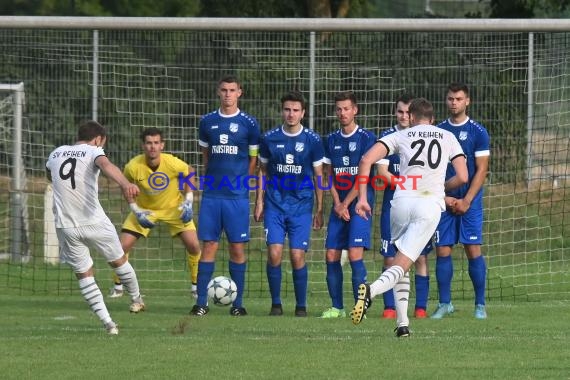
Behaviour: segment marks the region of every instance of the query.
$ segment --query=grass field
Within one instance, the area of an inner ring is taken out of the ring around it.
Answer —
[[[393,334],[394,322],[378,318],[381,301],[371,307],[368,319],[354,327],[349,319],[323,320],[317,317],[327,304],[317,305],[309,309],[310,318],[293,318],[293,299],[284,300],[284,317],[268,317],[269,301],[248,297],[245,302],[250,316],[239,318],[229,316],[227,307],[212,307],[210,313],[204,318],[189,317],[188,313],[193,301],[183,297],[146,297],[148,311],[137,315],[129,315],[126,298],[106,300],[112,316],[120,325],[120,336],[108,336],[80,296],[23,296],[4,294],[0,296],[0,366],[3,379],[128,379],[185,378],[288,379],[519,379],[570,379],[568,312],[570,301],[551,301],[540,303],[492,303],[488,305],[489,320],[481,321],[472,318],[472,303],[456,302],[456,313],[444,320],[411,320],[412,337],[398,340]]]

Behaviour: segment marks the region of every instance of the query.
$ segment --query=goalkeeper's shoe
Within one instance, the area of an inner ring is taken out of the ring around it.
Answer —
[[[195,304],[192,308],[189,314],[194,316],[198,316],[201,317],[206,315],[209,311],[209,307],[207,306],[202,306]]]
[[[131,304],[129,308],[130,312],[133,313],[138,313],[143,311],[147,308],[146,307],[142,299],[142,297],[137,297],[139,298],[134,299]]]
[[[191,285],[191,294],[192,298],[196,299],[198,298],[197,289],[197,284],[193,283]]]
[[[118,327],[115,322],[111,321],[105,324],[105,328],[107,332],[107,334],[112,335],[118,335],[119,333]]]
[[[475,318],[478,319],[486,319],[487,317],[487,315],[485,305],[484,305],[479,304],[475,306],[474,315]]]
[[[454,308],[452,304],[450,303],[439,303],[437,308],[435,312],[431,315],[430,319],[441,319],[446,316],[451,314],[454,312]]]
[[[235,316],[246,316],[247,314],[247,312],[245,308],[243,307],[231,307],[230,311],[230,315]]]
[[[114,287],[110,289],[109,296],[107,297],[112,298],[118,298],[123,296],[124,292],[121,284],[121,288],[119,288],[115,285]]]
[[[340,309],[333,307],[331,307],[323,312],[320,318],[326,318],[324,319],[335,318],[342,318],[346,317],[346,313],[344,309]]]
[[[409,337],[410,335],[410,331],[408,327],[409,326],[402,326],[395,328],[394,333],[395,331],[396,337],[400,338],[401,337]]]
[[[370,290],[370,286],[367,284],[360,284],[358,290],[358,296],[357,301],[352,310],[351,315],[352,323],[356,325],[360,323],[364,317],[368,308],[371,306],[372,302]]]

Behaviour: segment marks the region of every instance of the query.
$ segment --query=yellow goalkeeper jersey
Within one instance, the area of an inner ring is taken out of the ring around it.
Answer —
[[[189,166],[185,162],[170,154],[165,153],[161,153],[159,167],[154,171],[147,165],[144,154],[136,156],[129,161],[124,169],[124,174],[129,181],[137,185],[140,189],[140,193],[136,200],[137,205],[142,208],[152,210],[160,210],[178,207],[183,200],[183,196],[179,187],[179,172],[186,177],[189,173]]]

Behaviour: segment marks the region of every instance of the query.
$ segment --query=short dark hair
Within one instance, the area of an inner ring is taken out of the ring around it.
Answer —
[[[404,103],[405,104],[409,104],[415,98],[412,94],[408,93],[403,93],[397,97],[394,103],[395,105],[400,102]]]
[[[355,94],[351,91],[340,91],[342,92],[338,92],[334,97],[334,102],[349,100],[355,105],[357,104],[356,98]]]
[[[161,142],[162,140],[162,131],[159,129],[155,127],[149,127],[147,128],[146,128],[141,132],[140,137],[141,141],[144,143],[147,136],[160,136]]]
[[[82,123],[79,127],[77,137],[78,141],[90,141],[95,138],[99,136],[106,138],[107,136],[107,131],[105,127],[100,124],[96,121],[92,120],[89,120]]]
[[[434,120],[434,109],[432,104],[426,99],[419,97],[421,98],[416,98],[411,101],[409,108],[409,113],[416,119],[421,119]]]
[[[455,92],[463,91],[465,93],[466,97],[469,97],[469,89],[467,85],[463,83],[459,82],[453,82],[448,85],[448,91]]]
[[[401,102],[405,104],[410,104],[413,99],[415,98],[412,94],[408,93],[401,93],[396,99],[393,106],[394,110],[394,112],[396,112],[397,106],[398,103]]]
[[[241,90],[241,84],[237,76],[233,75],[227,75],[220,78],[220,80],[218,82],[218,86],[219,88],[222,83],[236,83],[239,89],[240,88]]]
[[[281,103],[283,106],[284,102],[289,101],[300,102],[301,104],[302,109],[305,110],[306,105],[305,100],[301,92],[295,90],[291,91],[290,91],[281,97]]]

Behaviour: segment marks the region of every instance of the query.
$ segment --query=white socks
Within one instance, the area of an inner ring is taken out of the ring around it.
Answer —
[[[122,284],[123,284],[130,296],[133,301],[140,299],[140,290],[137,277],[135,272],[131,264],[127,261],[121,266],[114,269]]]
[[[373,282],[370,286],[371,298],[375,297],[386,292],[394,287],[400,280],[404,275],[404,271],[402,267],[394,265],[383,272],[377,280]]]
[[[394,289],[394,295],[397,314],[397,326],[400,327],[405,326],[409,326],[409,321],[407,312],[408,310],[408,304],[410,288],[410,281],[409,272],[406,272],[405,274],[395,286]]]
[[[89,305],[91,309],[104,324],[111,322],[112,320],[103,299],[103,296],[96,282],[95,281],[94,277],[88,277],[79,280],[79,284],[80,290],[82,295]]]

